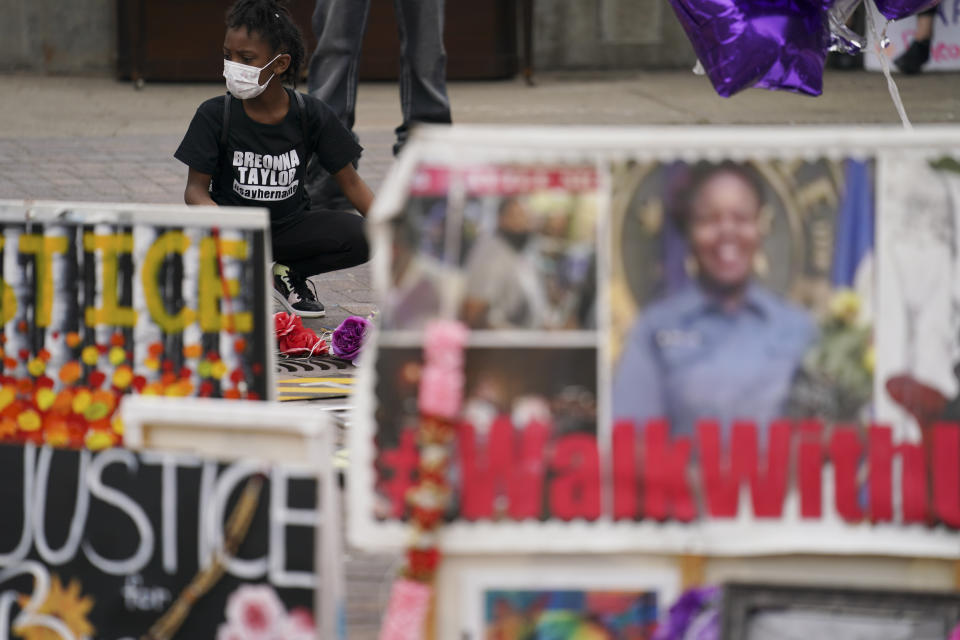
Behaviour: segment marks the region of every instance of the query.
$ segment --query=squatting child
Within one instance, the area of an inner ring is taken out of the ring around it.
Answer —
[[[275,0],[238,0],[227,12],[223,55],[227,94],[206,100],[199,106],[174,157],[189,166],[184,198],[187,204],[266,207],[270,212],[273,259],[274,297],[288,312],[307,317],[322,317],[326,311],[310,286],[308,277],[365,263],[369,254],[363,218],[372,203],[373,194],[354,168],[362,149],[326,104],[311,96],[283,86],[284,81],[294,85],[306,56],[302,36],[286,8]],[[306,165],[313,155],[359,212],[324,210],[322,202],[313,203],[305,190]]]

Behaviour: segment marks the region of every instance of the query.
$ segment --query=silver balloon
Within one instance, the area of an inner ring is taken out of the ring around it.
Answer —
[[[867,39],[846,26],[849,19],[863,0],[836,0],[828,12],[828,21],[831,34],[831,41],[830,50],[851,54],[855,54],[863,51]]]

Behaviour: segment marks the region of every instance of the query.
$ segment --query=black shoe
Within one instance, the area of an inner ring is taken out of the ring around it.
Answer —
[[[308,318],[323,317],[325,313],[324,305],[317,300],[315,293],[310,282],[285,265],[277,263],[273,266],[274,284],[273,296],[274,300],[283,306],[288,313]]]
[[[930,41],[913,41],[908,49],[901,55],[894,60],[895,65],[903,74],[912,75],[921,73],[923,65],[930,59]]]

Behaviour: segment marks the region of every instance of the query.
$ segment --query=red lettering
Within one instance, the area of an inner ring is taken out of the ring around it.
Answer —
[[[544,450],[550,431],[546,425],[533,421],[524,429],[518,443],[517,434],[508,417],[502,416],[495,420],[491,426],[486,447],[482,452],[478,450],[473,426],[468,424],[459,425],[458,444],[462,482],[462,518],[473,520],[494,517],[496,497],[509,495],[507,511],[512,519],[538,518],[542,510],[542,499],[544,468]],[[519,458],[515,453],[519,448]]]
[[[415,442],[415,429],[404,429],[400,435],[400,440],[398,448],[385,450],[380,457],[380,463],[384,470],[389,471],[389,478],[382,483],[382,489],[389,499],[391,504],[391,516],[395,518],[402,518],[404,514],[406,505],[406,494],[416,481],[415,473],[419,463],[419,456]]]
[[[542,503],[545,449],[551,428],[541,422],[531,421],[524,430],[520,445],[520,458],[510,475],[509,500],[508,512],[511,518],[518,520],[529,518],[539,518],[542,511]]]
[[[952,60],[960,58],[960,46],[941,42],[932,48],[931,54],[932,60],[939,62]]]
[[[891,521],[893,516],[892,501],[892,471],[891,464],[893,456],[893,448],[891,435],[888,430],[884,434],[873,427],[869,430],[869,477],[870,511],[871,518],[875,521]]]
[[[889,427],[873,425],[869,431],[869,480],[870,516],[873,521],[893,521],[892,496],[893,492],[892,471],[892,462],[894,454],[900,454],[903,465],[902,469],[901,488],[904,522],[925,522],[927,515],[927,496],[926,467],[923,446],[915,444],[901,444],[894,447],[892,441],[892,432]]]
[[[803,421],[799,427],[800,439],[798,457],[798,466],[801,518],[820,518],[822,514],[822,470],[824,457],[822,435],[822,425],[817,421]]]
[[[731,474],[720,473],[720,426],[716,421],[700,420],[696,425],[698,449],[706,504],[709,515],[716,517],[732,517],[736,515],[737,493],[739,486],[739,478],[731,478]],[[740,456],[752,458],[755,466],[756,450],[756,441],[754,437],[750,450],[740,452]]]
[[[556,442],[552,466],[557,475],[553,480],[550,487],[550,507],[553,516],[566,520],[577,518],[597,519],[601,514],[600,491],[599,454],[595,436],[579,433],[564,436]]]
[[[460,424],[458,431],[458,445],[462,482],[462,499],[461,516],[467,519],[472,520],[494,517],[494,496],[507,492],[498,490],[505,484],[513,461],[513,426],[508,417],[501,416],[494,420],[490,428],[485,449],[478,452],[474,427],[470,424]]]
[[[636,461],[635,424],[629,421],[619,421],[614,425],[612,437],[613,472],[613,519],[632,519],[636,517],[638,509],[638,502],[636,476]]]
[[[857,501],[858,486],[857,481],[857,468],[862,448],[856,429],[848,427],[837,427],[833,432],[830,443],[830,455],[833,463],[835,490],[835,504],[838,512],[843,519],[849,522],[856,522],[862,519],[863,515]]]
[[[779,421],[772,424],[769,430],[769,442],[765,472],[761,474],[758,468],[757,426],[751,422],[738,422],[733,425],[730,455],[721,460],[720,427],[715,421],[700,421],[697,426],[700,461],[708,512],[715,517],[735,517],[738,510],[740,489],[744,480],[750,483],[754,514],[758,517],[780,517],[786,491],[791,429],[789,422]]]
[[[644,430],[644,462],[643,473],[644,495],[644,513],[646,517],[662,520],[672,517],[677,520],[685,522],[692,521],[696,515],[696,508],[687,478],[687,468],[691,450],[691,443],[689,437],[677,437],[671,446],[669,442],[669,426],[665,420],[659,419],[648,422]]]
[[[753,501],[754,512],[757,517],[781,518],[785,496],[787,490],[792,427],[789,421],[779,420],[771,423],[767,433],[767,459],[763,473],[756,472],[751,479],[751,493]],[[735,436],[734,444],[736,448],[737,441]]]
[[[933,470],[933,499],[936,512],[941,521],[954,528],[960,528],[960,458],[960,425],[941,423],[933,426],[932,466]]]
[[[927,429],[925,443],[895,443],[890,427],[872,424],[862,442],[859,426],[834,426],[828,444],[823,441],[824,428],[819,421],[802,421],[797,429],[796,480],[802,518],[822,518],[823,494],[822,475],[827,453],[832,468],[835,510],[845,522],[859,522],[868,516],[872,522],[891,522],[895,520],[894,492],[900,490],[903,523],[932,523],[934,518],[960,530],[960,424],[937,423]],[[551,425],[533,421],[523,430],[516,430],[506,415],[495,419],[484,442],[479,442],[472,424],[458,424],[458,450],[461,475],[461,517],[471,520],[507,517],[517,521],[544,517],[545,502],[552,518],[595,520],[601,516],[603,488],[598,444],[595,435],[575,432],[551,442]],[[767,430],[765,452],[760,450],[758,426],[746,420],[733,423],[729,443],[724,443],[719,423],[706,419],[696,425],[699,470],[706,518],[736,518],[744,485],[748,483],[753,511],[756,518],[781,518],[790,477],[793,425],[787,420],[774,421]],[[639,443],[635,424],[619,420],[612,430],[611,513],[614,520],[654,519],[690,522],[699,516],[689,475],[693,441],[688,437],[671,438],[666,420],[650,420]],[[419,478],[415,428],[401,431],[398,446],[381,450],[378,462],[378,490],[390,499],[391,517],[402,518],[407,514],[406,495]],[[900,482],[894,482],[893,463],[898,456],[903,467]],[[865,455],[868,477],[865,485],[860,480]]]

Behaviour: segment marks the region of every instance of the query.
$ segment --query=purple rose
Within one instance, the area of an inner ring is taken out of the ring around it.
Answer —
[[[654,634],[654,640],[682,640],[689,637],[698,640],[717,640],[719,636],[719,617],[717,608],[721,590],[715,586],[688,589],[670,608],[666,619],[661,622]]]
[[[357,316],[349,316],[333,332],[331,342],[332,352],[339,358],[352,361],[356,359],[360,352],[370,323],[367,319]]]

